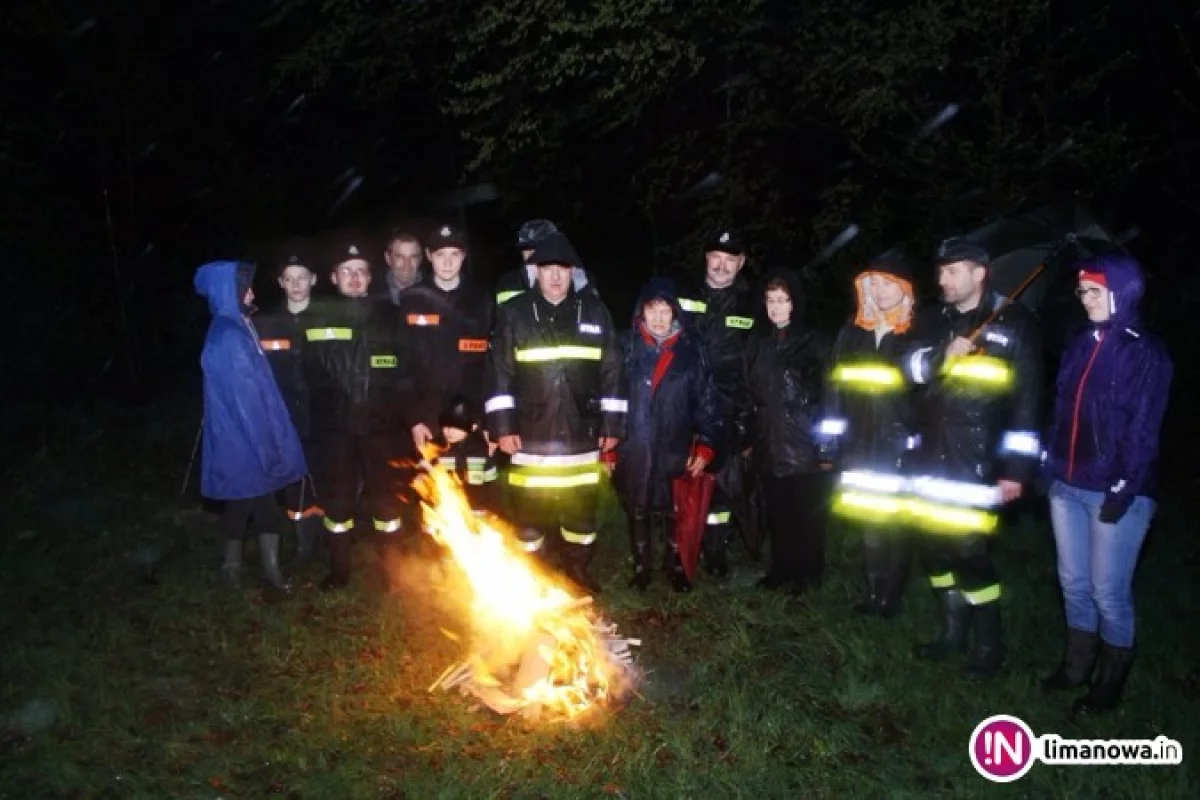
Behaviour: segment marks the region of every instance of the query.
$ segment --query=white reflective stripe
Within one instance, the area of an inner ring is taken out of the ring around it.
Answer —
[[[606,412],[623,413],[627,412],[628,406],[627,400],[619,398],[604,397],[600,399],[600,407],[602,412]]]
[[[599,463],[600,455],[599,450],[579,454],[558,456],[554,455],[538,455],[522,452],[518,452],[512,455],[511,463],[515,465],[530,466],[564,467],[569,466],[579,466]]]
[[[928,476],[919,476],[911,479],[911,488],[914,493],[922,497],[951,504],[987,508],[999,506],[1001,500],[998,487],[936,478]]]
[[[906,438],[905,446],[907,450],[912,451],[918,449],[921,443],[921,438],[919,434],[917,435],[911,435]]]
[[[1001,447],[1002,452],[1037,457],[1041,453],[1040,441],[1037,433],[1030,431],[1007,431],[1003,437]]]
[[[1124,490],[1128,482],[1124,479],[1120,479],[1116,484],[1111,487],[1111,491],[1113,494],[1117,494]]]
[[[520,545],[521,549],[527,552],[535,552],[541,549],[545,541],[544,537],[540,537],[534,540],[520,540]]]
[[[706,525],[719,525],[727,523],[730,521],[732,516],[731,511],[721,511],[707,514]]]
[[[496,395],[485,402],[485,413],[491,413],[495,411],[515,408],[515,398],[511,395]]]
[[[336,534],[344,533],[352,530],[354,526],[354,520],[343,522],[336,522],[326,517],[324,520],[324,527],[330,532]]]
[[[910,357],[909,368],[914,382],[919,383],[925,383],[929,380],[924,368],[924,356],[933,350],[932,346],[916,350]]]
[[[846,487],[855,488],[883,494],[899,494],[905,488],[905,480],[902,476],[868,471],[846,471],[841,474],[841,484]]]
[[[827,418],[820,421],[817,427],[817,435],[840,436],[846,432],[848,424],[847,419],[833,418]]]

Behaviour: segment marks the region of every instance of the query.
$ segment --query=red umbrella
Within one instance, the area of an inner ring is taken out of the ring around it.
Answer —
[[[706,471],[694,476],[686,472],[672,480],[672,495],[674,510],[674,534],[685,573],[690,581],[694,578],[698,562],[709,509],[717,477]]]

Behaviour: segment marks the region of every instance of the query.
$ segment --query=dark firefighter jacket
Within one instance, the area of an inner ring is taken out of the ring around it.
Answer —
[[[310,438],[311,428],[308,393],[304,383],[301,356],[311,305],[299,314],[290,313],[285,301],[273,310],[253,315],[253,322],[259,336],[259,343],[269,362],[282,395],[287,405],[293,423],[302,440]]]
[[[945,357],[946,347],[955,336],[967,336],[1003,302],[999,294],[988,292],[977,308],[963,314],[947,304],[930,310],[917,321],[918,340],[901,364],[913,382],[927,386],[919,407],[918,430],[920,441],[913,464],[920,476],[990,485],[1001,479],[1025,482],[1032,478],[1041,452],[1038,429],[1043,370],[1038,328],[1030,312],[1015,303],[1007,307],[979,336],[975,354],[950,360]]]
[[[852,320],[842,328],[833,347],[832,372],[826,391],[823,419],[818,427],[818,434],[835,442],[830,451],[842,469],[869,469],[898,474],[903,456],[915,443],[916,392],[901,369],[903,359],[915,340],[912,326],[902,334],[890,330],[877,338],[875,331],[865,329]],[[868,287],[862,284],[871,278],[869,273],[857,278],[859,311],[855,319],[863,319],[862,304],[871,302]]]
[[[631,330],[624,348],[623,390],[629,405],[625,436],[618,448],[614,483],[627,507],[671,508],[671,480],[683,472],[694,443],[712,460],[720,435],[722,421],[718,413],[718,401],[710,364],[704,347],[694,333],[682,328],[660,343],[644,330],[641,313],[644,302],[660,297],[671,304],[676,320],[682,319],[673,284],[660,278],[648,284],[637,301]]]
[[[607,308],[594,294],[571,291],[557,307],[547,302],[541,292],[535,288],[513,298],[500,307],[488,361],[485,383],[487,426],[493,438],[519,434],[525,454],[553,456],[597,451],[597,438],[623,436],[627,404],[620,392],[621,357],[612,320]]]
[[[494,301],[488,292],[463,275],[457,288],[447,291],[439,288],[431,281],[414,286],[401,295],[396,311],[405,347],[413,355],[414,377],[412,390],[413,408],[410,416],[413,423],[424,422],[436,435],[438,416],[455,396],[465,397],[477,407],[483,404],[483,375],[488,349],[488,339],[493,323]]]
[[[749,445],[751,405],[746,383],[745,360],[748,344],[756,328],[761,326],[761,305],[743,276],[739,274],[732,286],[722,289],[712,289],[703,279],[682,287],[679,303],[685,316],[684,324],[694,330],[707,349],[719,398],[719,414],[726,423],[727,447],[719,448],[718,459],[722,460]]]
[[[818,471],[820,462],[815,427],[821,418],[825,380],[829,366],[829,346],[824,337],[803,325],[803,297],[796,274],[789,270],[767,275],[766,280],[781,276],[790,284],[793,307],[791,323],[780,329],[769,323],[753,337],[748,348],[747,367],[748,390],[753,408],[752,455],[757,468],[763,474],[780,477]]]
[[[407,349],[403,345],[393,306],[370,299],[337,297],[314,302],[307,315],[302,352],[303,375],[309,394],[314,439],[329,431],[357,434],[406,432],[412,427],[407,411],[411,398],[412,363]]]

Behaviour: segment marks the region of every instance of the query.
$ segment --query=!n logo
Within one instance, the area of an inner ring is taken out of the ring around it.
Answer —
[[[1007,783],[1020,779],[1031,769],[1036,757],[1034,750],[1037,740],[1029,726],[1018,718],[1007,715],[995,715],[984,720],[975,728],[970,737],[969,748],[971,763],[979,774],[992,782]]]

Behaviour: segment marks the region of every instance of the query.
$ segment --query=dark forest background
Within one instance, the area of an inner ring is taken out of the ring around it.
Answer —
[[[471,268],[485,281],[518,263],[510,241],[523,218],[549,216],[569,232],[620,321],[647,275],[701,268],[700,242],[718,226],[735,225],[751,242],[751,269],[805,265],[852,223],[860,234],[807,275],[814,323],[833,329],[849,310],[848,272],[865,257],[899,244],[926,260],[939,239],[1039,203],[1078,198],[1128,244],[1152,274],[1147,313],[1169,342],[1181,372],[1177,397],[1190,396],[1196,348],[1192,315],[1200,290],[1193,264],[1199,215],[1200,15],[1194,4],[1028,0],[983,3],[964,0],[719,0],[496,0],[489,3],[346,0],[77,3],[29,0],[9,8],[0,23],[0,251],[6,308],[5,382],[14,399],[86,404],[107,396],[144,400],[198,387],[197,358],[208,315],[190,286],[195,266],[212,258],[251,258],[265,265],[295,243],[354,228],[378,243],[392,225],[460,220],[472,236]]]

